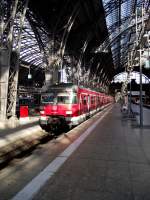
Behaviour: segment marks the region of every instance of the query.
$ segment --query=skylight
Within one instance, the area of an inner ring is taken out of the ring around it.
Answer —
[[[43,44],[43,48],[46,48],[48,41],[48,37],[40,28],[31,26],[28,19],[26,17],[25,20],[22,34],[21,41],[20,60],[30,64],[31,65],[43,68],[44,52],[39,42],[40,40]],[[17,45],[17,41],[18,33],[20,30],[20,25],[17,19],[16,19],[15,23],[14,32],[15,40],[13,45],[14,49],[15,49]],[[35,19],[33,18],[29,19],[32,20],[35,22]],[[39,36],[41,38],[38,40]],[[38,31],[38,33],[35,32]],[[38,36],[35,35],[38,34]],[[34,27],[34,32],[33,30]]]
[[[126,81],[127,79],[127,73],[125,72],[118,74],[114,77],[113,82],[118,83],[116,82],[121,82],[119,83]],[[141,83],[140,82],[140,73],[138,72],[133,71],[130,76],[130,78],[129,82],[134,79],[137,84]],[[149,84],[150,82],[149,78],[143,74],[142,77],[142,83],[145,84]]]

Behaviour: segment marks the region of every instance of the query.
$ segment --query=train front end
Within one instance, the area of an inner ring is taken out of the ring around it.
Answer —
[[[42,94],[41,99],[40,123],[41,127],[47,131],[58,132],[58,133],[64,131],[68,130],[71,125],[71,118],[77,115],[78,113],[77,94],[75,88],[73,87],[65,88],[67,87],[61,87],[57,86],[57,87],[52,88],[47,92]]]

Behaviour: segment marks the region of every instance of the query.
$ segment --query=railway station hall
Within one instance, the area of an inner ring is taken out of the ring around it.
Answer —
[[[0,200],[150,200],[150,0],[14,0],[0,0]]]

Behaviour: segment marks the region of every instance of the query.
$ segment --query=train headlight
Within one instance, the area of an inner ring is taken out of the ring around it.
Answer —
[[[68,115],[71,115],[72,113],[72,111],[66,111],[67,116]]]
[[[45,111],[40,111],[40,114],[43,115],[45,114]]]

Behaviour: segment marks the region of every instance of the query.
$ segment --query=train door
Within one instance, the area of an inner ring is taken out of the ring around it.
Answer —
[[[99,98],[97,94],[96,99],[96,109],[98,109],[99,105]]]
[[[82,97],[81,93],[78,94],[79,104],[79,115],[83,114],[82,113]]]
[[[84,112],[85,113],[89,112],[88,111],[87,102],[87,95],[84,95],[83,100]]]
[[[94,94],[93,99],[93,109],[96,110],[96,96]]]
[[[87,111],[87,95],[81,93],[79,96],[79,105],[80,115],[86,113]]]
[[[87,108],[89,114],[90,111],[90,95],[88,95],[87,98]]]
[[[101,98],[99,94],[98,99],[98,107],[102,106],[101,105]]]
[[[81,101],[80,102],[81,106],[80,104],[81,108],[81,114],[84,114],[85,113],[86,105],[86,96],[83,94],[81,94]]]

